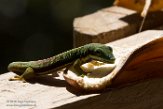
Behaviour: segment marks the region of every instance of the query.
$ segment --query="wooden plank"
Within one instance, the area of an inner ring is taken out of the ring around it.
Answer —
[[[163,90],[162,92],[163,86],[163,79],[155,79],[151,80],[147,80],[143,82],[130,86],[123,88],[111,89],[110,91],[106,92],[100,94],[89,98],[74,102],[74,103],[67,104],[57,108],[55,109],[71,109],[75,108],[80,109],[162,109],[163,107],[162,100],[163,102]]]
[[[103,43],[107,43],[111,41],[119,39],[133,34],[137,33],[142,19],[139,14],[138,15],[135,11],[127,9],[121,7],[111,6],[113,7],[106,8],[98,11],[92,14],[81,17],[75,19],[74,22],[73,27],[74,25],[74,40],[73,38],[74,43],[74,47],[77,47],[83,45],[87,43],[96,42]],[[158,26],[163,25],[162,18],[163,20],[163,12],[161,11],[157,11],[159,12],[150,13],[147,17],[143,30],[154,28],[155,28]]]
[[[11,72],[8,72],[8,73],[0,75],[0,100],[1,108],[6,109],[30,109],[28,108],[35,109],[44,109],[49,108],[68,109],[72,108],[85,109],[91,109],[89,108],[98,109],[105,108],[114,109],[118,108],[129,109],[135,109],[140,108],[138,109],[150,108],[154,109],[163,108],[163,103],[162,105],[163,97],[163,79],[152,79],[141,82],[139,82],[130,86],[112,89],[107,89],[104,91],[100,93],[96,93],[86,94],[78,91],[74,89],[70,86],[63,80],[62,75],[56,76],[58,75],[44,77],[40,77],[31,83],[23,83],[20,81],[9,81],[7,80],[15,75],[15,74]],[[117,41],[110,43],[111,45],[116,46],[123,45],[124,49],[127,40],[128,40],[132,41],[130,42],[131,46],[135,43],[134,37],[141,37],[141,40],[146,40],[148,36],[147,35],[155,37],[161,36],[163,35],[163,31],[147,31],[127,38],[122,40],[123,41]]]

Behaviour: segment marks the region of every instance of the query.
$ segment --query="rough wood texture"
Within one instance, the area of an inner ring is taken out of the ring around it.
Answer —
[[[162,100],[163,102],[163,79],[155,78],[149,80],[145,80],[125,87],[121,87],[112,89],[107,89],[104,91],[100,93],[90,94],[86,94],[78,91],[69,86],[63,79],[61,75],[59,75],[59,77],[56,75],[49,76],[37,78],[37,79],[30,83],[23,83],[20,81],[8,81],[9,78],[14,76],[13,72],[8,72],[8,73],[0,75],[0,100],[1,108],[4,109],[40,109],[52,108],[65,109],[76,109],[74,108],[83,109],[103,109],[107,108],[112,109],[120,109],[118,108],[127,109],[162,109],[163,107]],[[146,34],[152,35],[157,37],[163,35],[163,31],[148,31],[144,34]],[[149,37],[143,34],[145,33],[142,33],[137,35],[139,38],[140,36],[142,41],[144,38],[142,37]],[[111,43],[111,44],[115,46],[120,44],[121,43],[116,41]],[[128,39],[126,37],[125,41],[123,40],[124,44],[125,43],[123,46],[124,48]],[[132,41],[134,42],[130,42],[131,46],[135,43],[135,40]]]
[[[77,47],[85,44],[88,43],[94,42],[107,43],[111,41],[119,39],[133,34],[137,33],[141,23],[142,19],[139,14],[138,15],[135,11],[127,9],[120,7],[113,6],[113,7],[106,8],[98,11],[92,14],[77,18],[74,21],[74,25],[73,23],[74,29],[74,47]],[[145,24],[143,28],[144,30],[148,29],[155,28],[158,26],[163,25],[162,18],[163,20],[163,12],[161,11],[158,12],[150,13],[147,17]]]

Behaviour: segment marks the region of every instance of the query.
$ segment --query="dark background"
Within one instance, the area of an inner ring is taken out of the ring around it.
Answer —
[[[88,14],[92,13],[102,8],[108,7],[113,4],[113,0],[0,0],[0,57],[0,73],[4,73],[7,72],[7,66],[10,62],[15,61],[25,61],[36,60],[46,58],[72,48],[73,38],[73,21],[75,17],[79,17]]]

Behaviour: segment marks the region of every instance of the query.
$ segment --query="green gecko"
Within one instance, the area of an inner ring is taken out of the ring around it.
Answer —
[[[52,73],[61,69],[66,68],[65,71],[66,73],[71,65],[77,72],[80,72],[79,76],[80,75],[84,74],[84,71],[79,67],[83,64],[88,62],[92,60],[95,60],[100,61],[106,63],[114,63],[115,59],[112,48],[103,44],[97,43],[91,43],[80,47],[76,48],[70,50],[51,57],[46,59],[34,61],[22,62],[13,62],[8,65],[8,70],[13,72],[17,74],[14,78],[9,79],[11,80],[20,80],[24,81],[34,77]]]

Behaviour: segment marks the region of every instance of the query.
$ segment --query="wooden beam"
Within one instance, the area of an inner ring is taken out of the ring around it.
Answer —
[[[139,108],[143,109],[147,109],[152,107],[152,109],[162,109],[163,107],[162,100],[163,102],[163,79],[154,79],[147,80],[125,87],[110,89],[109,88],[104,91],[100,93],[84,93],[77,90],[67,84],[62,77],[62,75],[54,75],[36,78],[33,82],[29,83],[24,83],[20,81],[9,81],[7,80],[15,75],[15,74],[11,72],[10,72],[0,75],[0,100],[1,108],[4,109],[14,109],[25,108],[30,109],[28,108],[37,109],[57,108],[60,109],[71,109],[75,108],[82,109],[91,109],[89,108],[98,109],[106,108],[113,109],[119,108],[128,109],[135,109]],[[141,40],[146,39],[147,39],[148,35],[155,37],[161,36],[163,35],[163,31],[147,31],[136,35],[137,37],[141,37]],[[120,46],[122,43],[124,49],[127,41],[127,40],[132,40],[130,42],[129,44],[133,45],[136,41],[131,39],[135,36],[132,36],[127,38],[120,41],[111,42],[110,44],[116,46]]]
[[[138,32],[142,19],[139,14],[138,15],[135,11],[123,8],[121,7],[113,6],[108,8],[102,9],[92,14],[77,18],[74,21],[74,25],[73,23],[74,29],[74,40],[73,38],[74,47],[77,47],[83,45],[87,43],[95,42],[102,43],[106,43],[134,34]],[[143,30],[155,28],[161,25],[163,25],[162,18],[163,20],[163,12],[161,11],[157,11],[159,12],[155,12],[151,13],[148,15],[144,25]]]

